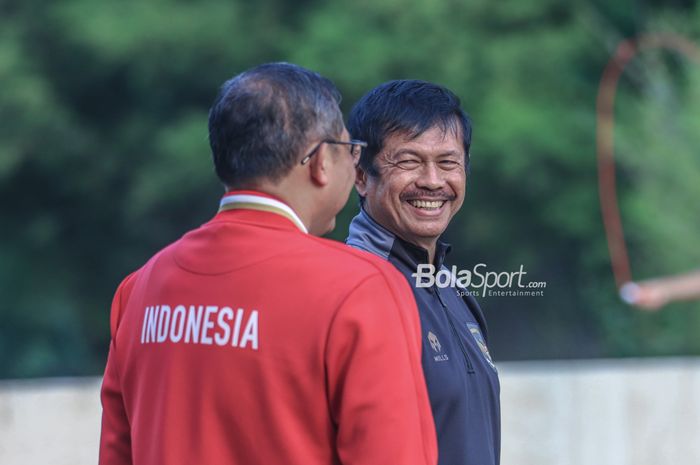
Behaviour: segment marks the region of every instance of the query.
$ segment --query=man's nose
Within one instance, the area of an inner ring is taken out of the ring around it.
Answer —
[[[416,186],[432,190],[438,189],[444,187],[445,181],[437,163],[431,162],[427,162],[423,164],[420,175],[416,181]]]

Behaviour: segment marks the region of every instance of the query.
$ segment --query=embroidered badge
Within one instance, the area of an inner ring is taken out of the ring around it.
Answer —
[[[497,369],[491,357],[487,346],[477,324],[471,323],[467,323],[467,327],[474,338],[484,357],[489,364],[493,369],[497,371]]]
[[[431,347],[435,353],[433,357],[436,362],[440,362],[450,360],[447,354],[443,353],[441,344],[439,340],[435,334],[431,331],[429,331],[427,337],[429,343]]]

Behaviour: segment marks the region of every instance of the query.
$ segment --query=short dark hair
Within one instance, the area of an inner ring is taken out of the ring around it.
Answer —
[[[312,138],[337,137],[343,130],[343,117],[339,108],[340,94],[333,82],[319,74],[299,66],[287,63],[269,63],[255,67],[236,76],[223,84],[218,95],[209,112],[209,140],[216,172],[220,180],[229,188],[236,187],[261,179],[280,180],[302,156],[302,151]]]
[[[444,131],[460,128],[463,140],[466,166],[468,167],[472,132],[470,117],[461,109],[459,98],[447,88],[436,84],[418,80],[392,80],[384,83],[376,87],[363,96],[354,106],[349,116],[348,129],[352,137],[366,141],[368,145],[362,152],[359,165],[368,175],[377,177],[379,174],[374,163],[375,156],[382,150],[386,137],[396,133],[404,133],[410,138],[415,138],[436,125],[440,126]]]

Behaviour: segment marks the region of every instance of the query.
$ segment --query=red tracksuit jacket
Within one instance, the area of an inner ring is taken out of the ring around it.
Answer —
[[[388,262],[338,243],[304,234],[304,226],[289,207],[263,193],[233,192],[224,197],[222,209],[214,219],[159,252],[143,267],[126,278],[117,290],[111,309],[111,344],[101,393],[103,410],[100,456],[101,465],[256,465],[373,464],[435,465],[437,455],[434,428],[421,365],[420,330],[417,309],[407,282]]]

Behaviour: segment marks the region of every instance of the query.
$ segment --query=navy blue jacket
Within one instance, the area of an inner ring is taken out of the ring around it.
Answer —
[[[436,287],[416,288],[416,277],[411,276],[420,264],[428,263],[428,252],[424,249],[404,241],[374,221],[365,211],[361,210],[351,223],[347,244],[380,256],[392,263],[408,280],[413,289],[419,312],[423,337],[422,363],[436,427],[440,465],[497,465],[500,461],[500,386],[497,372],[487,348],[487,329],[483,313],[473,296],[451,287],[441,288]],[[442,268],[450,246],[440,240],[437,245],[434,264],[438,270]]]

